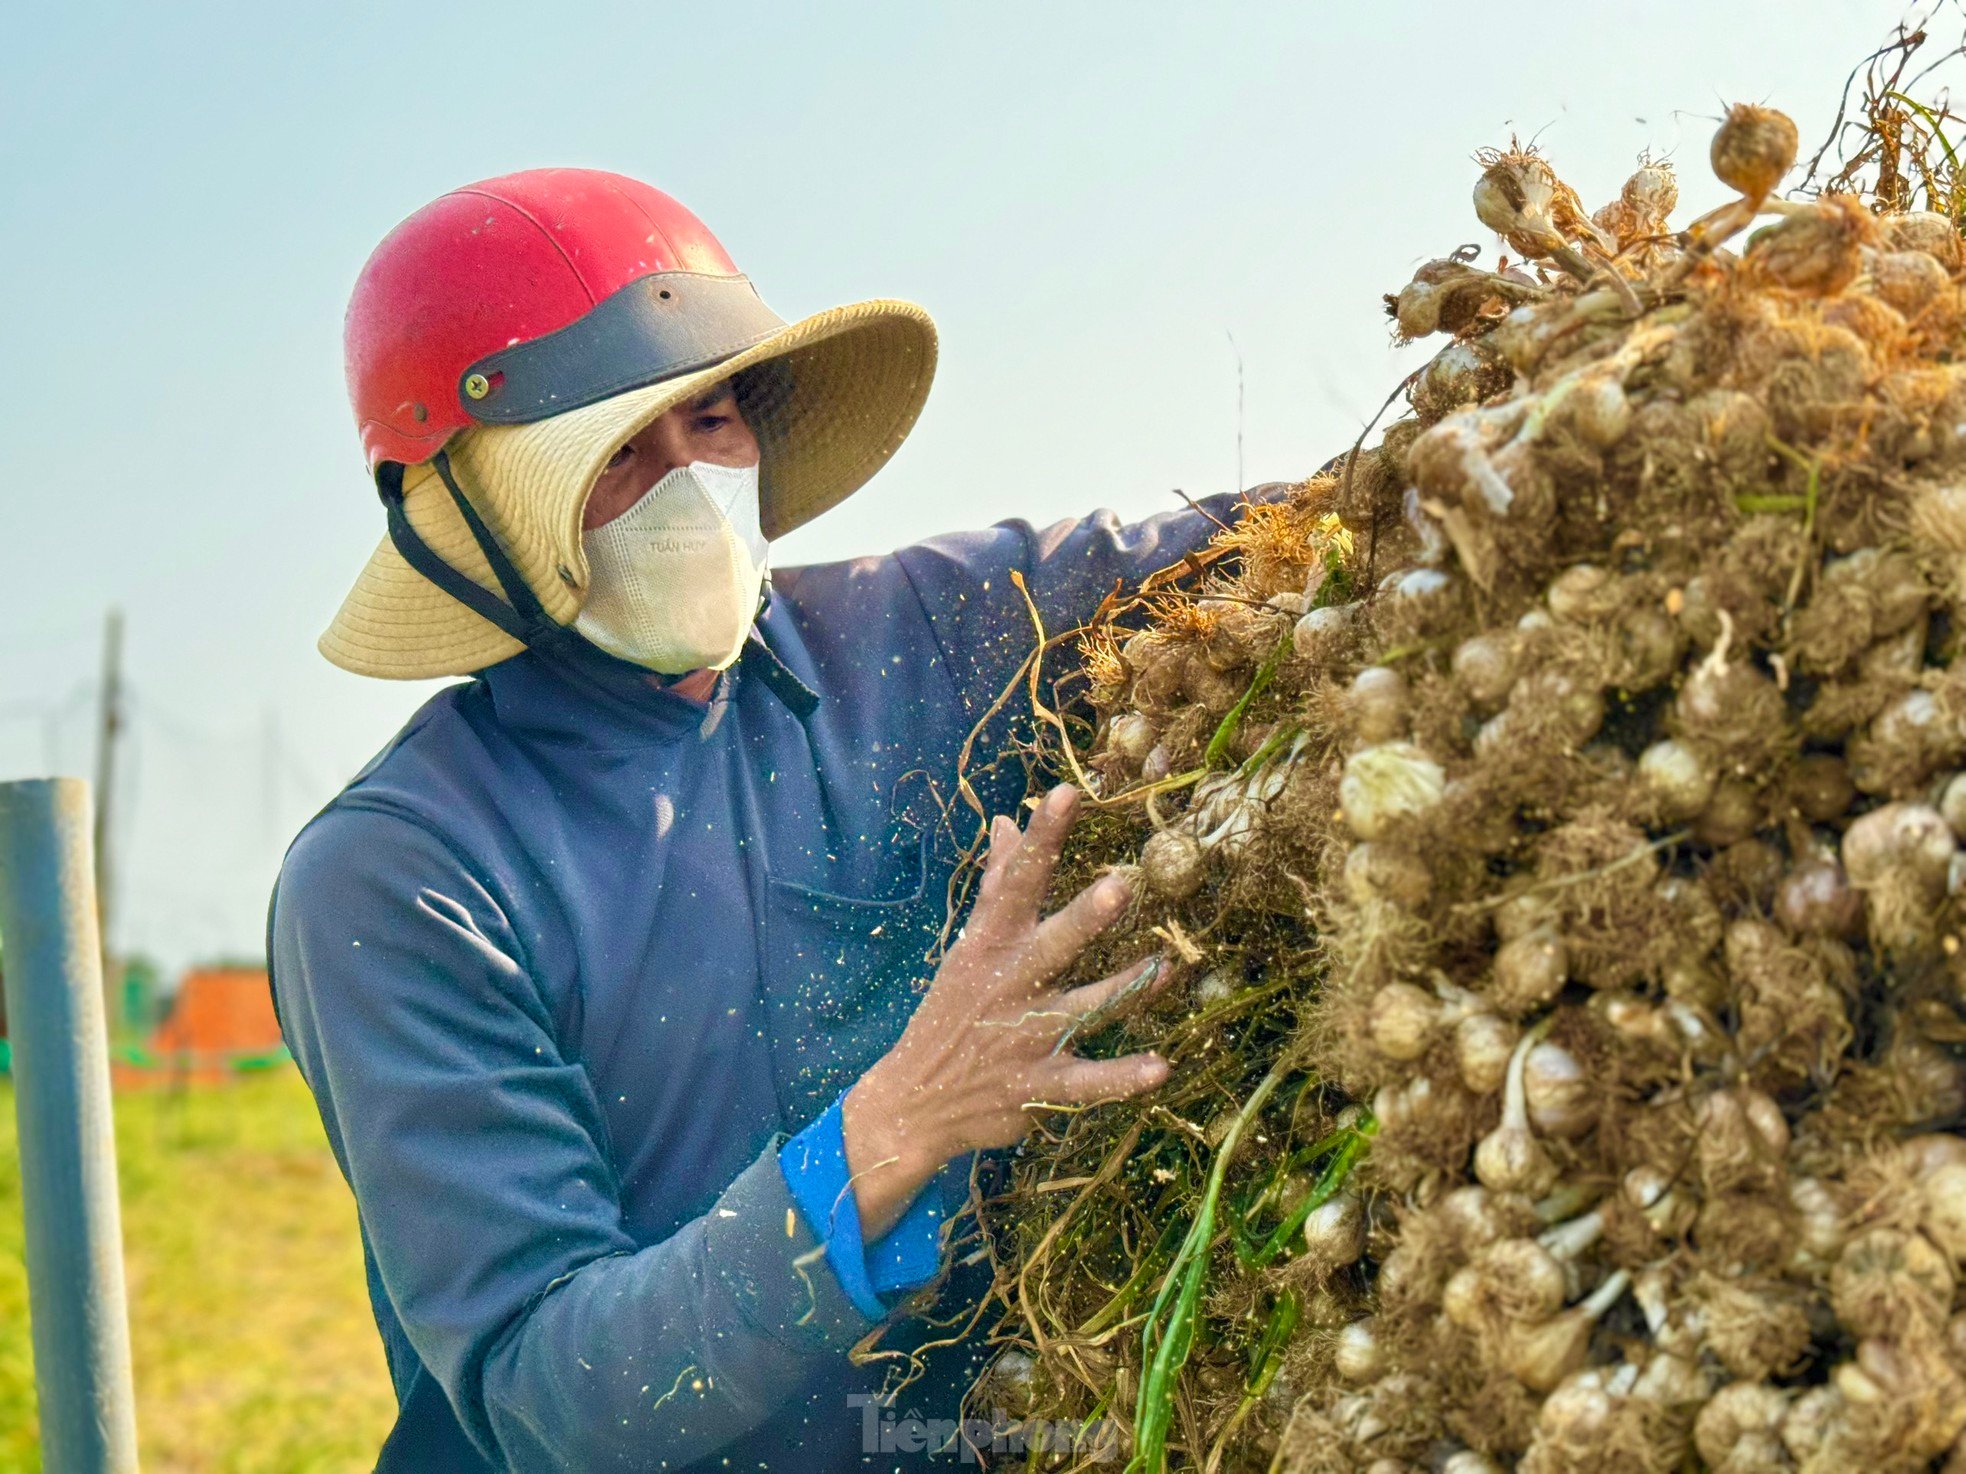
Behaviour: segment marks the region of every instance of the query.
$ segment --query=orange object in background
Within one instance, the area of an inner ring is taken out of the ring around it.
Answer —
[[[214,967],[185,973],[168,1012],[147,1043],[145,1066],[118,1060],[113,1071],[117,1084],[160,1083],[169,1080],[215,1081],[229,1077],[243,1060],[261,1060],[282,1048],[283,1043],[272,1003],[268,975],[262,967]]]

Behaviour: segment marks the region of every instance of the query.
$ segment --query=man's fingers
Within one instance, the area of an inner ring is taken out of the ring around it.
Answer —
[[[1031,818],[1002,879],[1000,893],[1004,904],[1035,917],[1049,887],[1065,836],[1077,814],[1078,792],[1069,785],[1058,785],[1046,794]]]
[[[1125,914],[1133,899],[1133,887],[1122,873],[1109,873],[1080,892],[1070,902],[1040,924],[1028,958],[1038,981],[1048,981],[1069,966],[1091,941]]]
[[[977,909],[993,905],[1000,895],[1008,868],[1022,844],[1022,834],[1013,819],[1000,815],[991,821],[986,863],[977,898]]]
[[[1067,990],[1057,996],[1058,1009],[1083,1020],[1089,1015],[1102,1012],[1104,1017],[1114,1017],[1126,1007],[1135,1006],[1158,993],[1172,975],[1157,954],[1099,981]]]
[[[1166,1080],[1170,1069],[1164,1059],[1154,1053],[1144,1052],[1108,1060],[1066,1058],[1044,1084],[1045,1099],[1056,1104],[1084,1105],[1128,1098],[1156,1088]]]

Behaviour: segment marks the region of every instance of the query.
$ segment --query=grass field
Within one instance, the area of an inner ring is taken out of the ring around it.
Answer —
[[[394,1403],[366,1300],[353,1203],[333,1163],[310,1098],[291,1067],[217,1086],[121,1092],[115,1102],[142,1466],[147,1474],[308,1474],[369,1470],[393,1417]],[[0,1082],[0,1472],[38,1471],[14,1108],[10,1087]]]

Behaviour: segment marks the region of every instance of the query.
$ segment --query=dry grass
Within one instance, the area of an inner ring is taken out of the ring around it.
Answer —
[[[334,1165],[305,1086],[291,1068],[220,1087],[121,1093],[116,1108],[142,1465],[149,1474],[308,1474],[369,1469],[393,1418],[394,1403],[366,1300],[353,1203]],[[0,1084],[0,1471],[39,1471],[12,1089]]]

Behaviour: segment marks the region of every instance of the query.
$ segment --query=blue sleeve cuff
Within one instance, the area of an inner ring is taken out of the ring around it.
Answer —
[[[941,1229],[966,1195],[969,1158],[953,1160],[914,1199],[897,1223],[872,1245],[864,1244],[856,1199],[851,1191],[843,1137],[843,1095],[809,1126],[785,1143],[778,1160],[791,1194],[813,1234],[825,1244],[828,1262],[853,1305],[870,1319],[882,1319],[891,1307],[883,1298],[916,1288],[934,1278],[941,1258]]]

